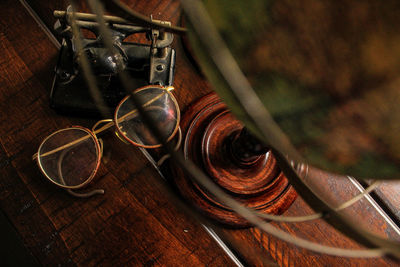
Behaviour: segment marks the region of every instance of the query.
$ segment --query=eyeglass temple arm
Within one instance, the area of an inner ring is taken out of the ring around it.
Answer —
[[[86,193],[79,193],[75,192],[71,189],[66,189],[66,191],[70,194],[75,197],[83,198],[87,198],[98,194],[103,194],[105,193],[104,189],[96,189]],[[103,153],[103,143],[102,139],[98,139],[100,146],[100,157],[102,157]],[[61,178],[62,177],[61,175],[61,171],[60,174]]]
[[[93,196],[97,194],[104,194],[105,191],[102,189],[96,189],[89,192],[84,193],[80,193],[76,192],[71,189],[65,189],[68,193],[75,197],[86,198]],[[65,154],[68,150],[64,150],[60,156],[59,160],[58,161],[58,171],[60,179],[62,180],[65,185],[65,181],[64,181],[61,169],[61,163],[63,159]],[[103,151],[103,144],[102,139],[98,139],[100,146],[100,157],[102,157]]]
[[[83,198],[87,198],[92,196],[95,195],[100,194],[104,194],[105,191],[102,189],[96,189],[86,193],[79,193],[75,192],[71,189],[66,189],[66,191],[70,194],[75,197]]]
[[[97,194],[103,194],[106,192],[102,189],[96,189],[86,193],[79,193],[75,192],[71,189],[65,189],[68,193],[75,197],[86,198],[90,197]],[[37,160],[37,153],[36,153],[32,156],[32,160]],[[103,144],[101,139],[99,139],[101,146],[101,153],[102,155],[103,147],[102,143]],[[61,179],[62,177],[61,171],[60,174],[59,172]],[[60,167],[59,170],[60,171]]]
[[[176,145],[175,145],[174,149],[176,152],[179,148],[181,144],[182,138],[182,133],[181,128],[182,127],[178,126],[178,139]],[[166,160],[169,158],[170,158],[170,154],[166,154],[160,158],[156,164],[160,167],[165,161]]]

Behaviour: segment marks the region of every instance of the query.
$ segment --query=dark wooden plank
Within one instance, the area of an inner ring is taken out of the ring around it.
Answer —
[[[157,180],[161,178],[137,148],[125,145],[111,134],[104,136],[105,152],[101,168],[91,188],[104,188],[107,194],[87,199],[76,199],[48,183],[41,175],[31,158],[43,138],[55,130],[74,124],[92,125],[93,121],[61,117],[48,107],[48,92],[51,85],[53,68],[58,51],[29,15],[18,2],[7,0],[0,3],[0,48],[4,52],[0,60],[0,145],[0,176],[5,177],[0,182],[0,206],[21,236],[26,247],[43,265],[169,265],[173,266],[191,265],[231,266],[232,262],[203,230],[195,219],[189,217],[167,198],[165,191]],[[316,254],[290,245],[252,228],[238,230],[222,229],[233,241],[242,256],[249,265],[260,266],[273,264],[274,259],[280,266],[393,266],[397,263],[384,259],[373,259],[367,260],[342,258]],[[196,70],[184,53],[180,37],[175,37],[174,46],[177,51],[175,94],[183,111],[194,99],[202,96],[211,90],[209,85]],[[329,245],[356,248],[359,247],[321,220],[312,222],[292,224],[275,224],[280,228],[294,235]],[[157,19],[168,19],[177,25],[180,11],[179,1],[125,1],[144,15],[152,15]],[[362,201],[346,211],[373,226],[373,230],[383,236],[397,238],[366,201]],[[334,192],[329,199],[334,205],[357,193],[356,189],[344,179],[336,179],[329,175],[324,183],[315,183],[322,192]],[[67,1],[62,0],[49,3],[35,0],[28,0],[33,8],[46,25],[52,27],[55,21],[51,14],[54,9],[65,9]],[[380,189],[395,212],[398,205],[395,188],[384,184]],[[302,215],[312,212],[299,197],[285,215]],[[79,8],[84,12],[88,8],[81,3]],[[359,210],[368,210],[368,220],[365,213]]]
[[[13,224],[23,240],[25,246],[41,264],[46,265],[60,264],[61,265],[74,265],[69,256],[66,248],[60,237],[59,233],[48,219],[35,198],[23,182],[20,176],[16,171],[12,164],[12,158],[7,157],[3,149],[0,147],[0,160],[1,164],[0,173],[2,180],[0,184],[0,207],[5,214]]]
[[[106,189],[106,194],[88,199],[76,199],[45,181],[31,157],[44,137],[55,130],[69,125],[82,123],[86,126],[91,126],[92,121],[61,117],[48,107],[48,94],[52,79],[57,50],[29,15],[18,2],[8,1],[1,4],[1,48],[5,52],[0,63],[1,68],[0,141],[2,147],[1,166],[2,176],[7,177],[1,181],[1,207],[10,218],[24,240],[25,245],[43,265],[109,265],[113,264],[134,265],[143,264],[154,265],[204,265],[208,264],[231,265],[230,260],[203,230],[200,225],[175,208],[173,203],[167,200],[164,193],[148,182],[148,177],[158,177],[157,173],[137,149],[120,143],[116,138],[106,138],[104,163],[93,186]],[[30,25],[28,29],[20,25]],[[137,183],[130,183],[131,179]]]
[[[258,230],[253,230],[252,233],[256,241],[254,243],[266,249],[280,266],[391,266],[399,266],[399,263],[386,258],[359,259],[357,258],[345,258],[318,254],[289,244],[267,234],[263,234]],[[334,229],[322,220],[314,220],[314,221],[299,223],[272,223],[277,227],[293,235],[324,245],[353,249],[361,249],[363,248],[351,240]],[[316,192],[324,196],[325,200],[333,206],[337,206],[343,202],[358,194],[358,190],[347,178],[329,174],[315,169],[310,169],[307,180],[313,187]],[[367,200],[363,199],[342,211],[345,215],[359,223],[360,227],[363,227],[380,236],[394,240],[400,240],[400,235],[392,229]],[[288,216],[300,216],[313,213],[303,200],[299,197],[285,214]],[[239,240],[243,240],[242,231],[233,230],[229,233]]]

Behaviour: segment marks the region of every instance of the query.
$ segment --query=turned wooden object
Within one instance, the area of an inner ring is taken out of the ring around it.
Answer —
[[[263,145],[244,128],[240,121],[235,118],[215,93],[210,93],[192,104],[184,114],[182,118],[181,127],[185,136],[182,146],[185,158],[193,160],[195,164],[204,170],[209,177],[227,193],[235,199],[247,206],[263,213],[280,214],[290,207],[291,203],[296,199],[297,194],[277,165],[274,157],[267,147]],[[248,222],[234,212],[216,197],[194,182],[177,166],[172,165],[174,181],[181,194],[197,208],[206,215],[224,224],[239,227],[248,226]]]

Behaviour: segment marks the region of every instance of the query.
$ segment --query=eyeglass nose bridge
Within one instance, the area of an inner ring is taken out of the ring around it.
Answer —
[[[130,143],[124,138],[123,138],[118,130],[115,130],[114,133],[119,140],[120,140],[127,145],[131,145],[131,143]]]
[[[98,121],[93,125],[91,129],[94,134],[96,135],[96,134],[101,132],[107,129],[112,127],[114,124],[113,120],[111,119],[103,119]],[[107,123],[98,129],[97,129],[101,124],[105,124],[103,123]]]
[[[76,192],[69,188],[66,188],[66,191],[70,194],[76,197],[85,198],[91,197],[91,196],[99,194],[103,194],[105,193],[104,189],[95,189],[88,192],[82,193],[80,193]],[[63,175],[61,169],[62,171],[61,165],[63,158],[70,148],[68,150],[64,150],[58,160],[57,164],[58,174],[61,180],[62,179],[63,181]],[[97,139],[98,142],[100,147],[100,158],[102,157],[103,151],[103,143],[102,139]],[[95,176],[97,169],[96,169],[94,174],[92,175]]]
[[[76,197],[85,198],[86,198],[99,194],[103,194],[105,193],[104,189],[95,189],[89,192],[84,193],[80,193],[76,192],[71,189],[67,188],[62,188],[64,189],[70,194]],[[98,139],[101,149],[101,157],[103,153],[103,143],[101,139]],[[32,160],[38,160],[38,153],[36,153],[32,156]]]

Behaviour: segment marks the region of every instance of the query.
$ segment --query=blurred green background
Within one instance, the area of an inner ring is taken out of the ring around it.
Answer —
[[[272,1],[248,0],[206,0],[204,2],[220,33],[237,60],[242,70],[271,114],[299,151],[310,163],[322,168],[363,177],[381,177],[400,178],[400,100],[400,30],[399,26],[400,10],[400,1],[379,1],[333,0],[329,1],[309,0],[292,1],[288,0]]]

